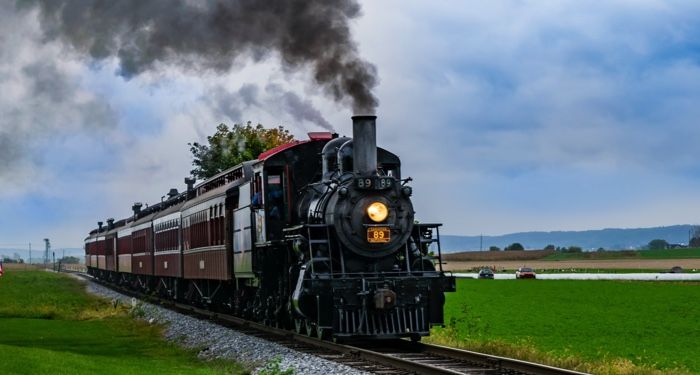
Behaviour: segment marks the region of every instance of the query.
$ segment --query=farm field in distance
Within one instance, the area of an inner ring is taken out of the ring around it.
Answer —
[[[524,266],[534,268],[538,273],[547,270],[574,270],[578,272],[603,272],[609,270],[613,272],[629,271],[654,272],[668,272],[673,266],[681,266],[687,272],[697,272],[700,268],[700,259],[665,260],[591,260],[549,261],[541,260],[519,261],[446,261],[442,268],[447,271],[473,271],[485,267],[492,267],[498,272],[515,272],[516,269]]]
[[[133,319],[128,308],[87,294],[82,283],[66,275],[42,271],[21,271],[12,266],[0,280],[0,361],[3,373],[10,374],[24,373],[39,374],[147,374],[159,373],[178,374],[242,374],[246,371],[237,364],[222,361],[206,362],[197,359],[196,352],[184,350],[161,338],[161,328]]]
[[[679,266],[683,268],[685,272],[700,272],[700,249],[695,248],[687,249],[655,250],[590,252],[576,253],[546,253],[542,251],[482,252],[470,252],[443,254],[444,263],[443,268],[449,271],[472,271],[484,267],[490,267],[495,268],[497,272],[506,271],[513,271],[519,267],[525,266],[534,268],[539,272],[547,270],[575,270],[579,272],[589,272],[613,270],[613,272],[668,272],[672,267]],[[508,258],[506,253],[514,253]],[[543,256],[537,257],[538,253]]]
[[[592,373],[623,374],[700,373],[700,349],[697,345],[700,329],[700,283],[561,280],[492,280],[458,279],[457,293],[448,293],[445,308],[446,328],[435,328],[429,341],[507,356],[512,356]]]
[[[543,260],[574,260],[597,259],[700,259],[700,248],[682,248],[680,249],[656,250],[640,250],[636,251],[630,250],[614,251],[592,252],[570,253],[557,253],[546,256]]]

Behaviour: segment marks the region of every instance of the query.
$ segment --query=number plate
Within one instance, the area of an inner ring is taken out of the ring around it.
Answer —
[[[390,231],[389,227],[369,227],[367,230],[367,239],[369,243],[385,243],[390,242]]]
[[[392,188],[394,184],[394,180],[393,177],[364,177],[360,178],[355,178],[355,184],[356,188],[363,190],[384,190]]]

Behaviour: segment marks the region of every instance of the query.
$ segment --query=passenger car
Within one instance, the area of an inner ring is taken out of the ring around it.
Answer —
[[[484,268],[479,271],[478,276],[479,279],[494,279],[494,274],[491,269],[487,268]]]
[[[534,270],[528,267],[520,267],[516,272],[516,279],[521,279],[530,278],[534,279],[536,278],[536,274]]]

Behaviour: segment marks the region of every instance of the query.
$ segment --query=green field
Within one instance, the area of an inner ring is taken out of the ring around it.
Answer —
[[[552,364],[594,373],[625,374],[682,373],[700,373],[700,283],[638,282],[566,280],[485,280],[459,279],[457,293],[447,293],[446,312],[446,329],[435,329],[431,341],[539,361],[546,360]]]
[[[161,339],[161,328],[134,320],[125,307],[88,295],[80,282],[67,276],[41,271],[11,271],[0,277],[0,371],[4,374],[166,374],[238,374],[246,372],[240,366],[229,362],[204,362],[197,359],[195,352],[183,350]]]
[[[632,250],[612,251],[569,253],[557,253],[546,256],[541,260],[585,260],[598,259],[602,260],[611,259],[689,259],[700,258],[700,248],[685,248],[683,249],[655,250]]]

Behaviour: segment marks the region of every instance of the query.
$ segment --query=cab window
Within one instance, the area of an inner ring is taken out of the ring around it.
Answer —
[[[275,220],[282,220],[285,218],[286,206],[283,182],[282,174],[269,174],[267,177],[267,194],[268,218]]]

